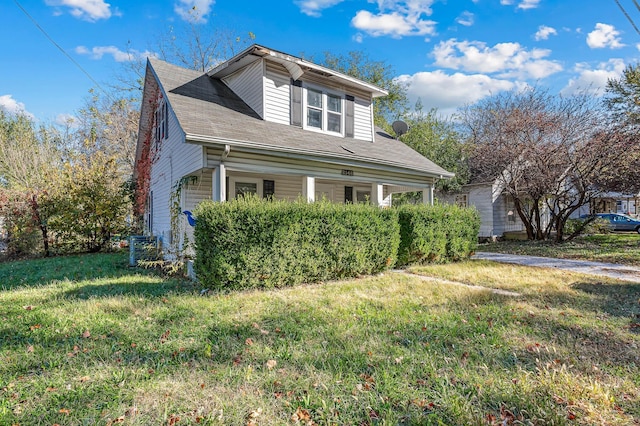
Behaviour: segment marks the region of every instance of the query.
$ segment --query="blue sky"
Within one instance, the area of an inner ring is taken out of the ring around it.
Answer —
[[[455,108],[501,91],[531,85],[550,87],[550,91],[568,94],[585,87],[600,94],[608,78],[617,78],[626,65],[636,63],[640,56],[640,36],[614,0],[275,0],[4,0],[0,6],[0,105],[9,111],[23,111],[43,122],[54,122],[74,114],[82,105],[95,83],[72,62],[78,63],[101,86],[106,87],[130,57],[125,51],[141,56],[153,55],[154,39],[171,25],[178,25],[195,5],[204,25],[220,25],[241,34],[255,33],[255,42],[290,54],[321,57],[324,51],[340,54],[353,50],[365,51],[372,59],[384,61],[391,65],[398,79],[407,85],[412,103],[419,97],[426,108],[436,107],[444,114],[450,114]],[[633,0],[617,0],[633,21],[640,26],[640,12]],[[37,28],[36,23],[74,60],[69,59]]]

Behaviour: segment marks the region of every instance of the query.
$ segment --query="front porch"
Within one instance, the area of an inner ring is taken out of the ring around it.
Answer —
[[[187,183],[182,190],[183,196],[181,202],[182,210],[191,210],[200,202],[207,199],[218,201],[228,201],[247,194],[253,194],[261,198],[292,201],[302,199],[311,202],[323,200],[336,203],[368,203],[382,207],[391,207],[393,194],[411,191],[423,191],[423,203],[433,204],[433,184],[411,186],[359,179],[348,176],[335,179],[305,175],[285,174],[262,174],[228,169],[222,165],[213,170],[204,169],[190,175],[190,179],[184,179]]]

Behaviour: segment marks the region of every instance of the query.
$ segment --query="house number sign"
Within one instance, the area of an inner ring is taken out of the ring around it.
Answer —
[[[342,169],[341,174],[345,176],[353,176],[354,174],[353,170],[347,169]]]

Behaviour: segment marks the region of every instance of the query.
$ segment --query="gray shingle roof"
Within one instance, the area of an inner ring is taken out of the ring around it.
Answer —
[[[168,101],[188,139],[196,137],[200,140],[224,140],[228,143],[283,152],[303,153],[325,159],[344,159],[359,162],[386,165],[437,176],[450,177],[452,174],[421,155],[400,141],[396,140],[381,130],[377,128],[374,142],[338,137],[309,131],[296,127],[265,121],[221,81],[204,73],[183,68],[155,59],[150,59],[149,63],[167,95]]]

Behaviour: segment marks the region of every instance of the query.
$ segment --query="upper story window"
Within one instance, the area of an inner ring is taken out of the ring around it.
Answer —
[[[157,108],[155,112],[155,138],[156,142],[166,139],[168,136],[168,106],[166,101],[160,101]]]
[[[343,134],[344,121],[343,114],[343,97],[313,88],[306,88],[306,128],[315,129],[332,133]]]

